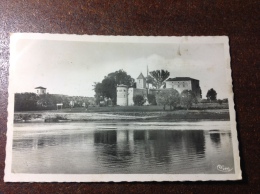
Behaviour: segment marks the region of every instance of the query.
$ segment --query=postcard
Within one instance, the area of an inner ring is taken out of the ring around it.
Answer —
[[[10,54],[8,116],[5,173],[4,182],[68,182],[177,181],[242,180],[241,173],[233,95],[228,37],[224,36],[184,37],[108,36],[51,34],[15,33],[10,37]]]

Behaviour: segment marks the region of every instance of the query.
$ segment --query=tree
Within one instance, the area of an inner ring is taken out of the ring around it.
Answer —
[[[219,99],[218,99],[217,101],[221,106],[223,102],[223,100]]]
[[[225,98],[221,101],[224,103],[228,103],[228,99],[226,98]]]
[[[15,96],[15,102],[14,107],[15,111],[26,111],[37,110],[37,104],[38,96],[34,93],[16,93]]]
[[[159,92],[156,96],[156,100],[158,105],[163,105],[163,110],[165,110],[166,105],[169,105],[170,106],[170,110],[172,110],[172,108],[176,108],[176,107],[180,102],[180,96],[178,91],[174,89],[170,89],[168,90],[163,90]]]
[[[134,85],[135,82],[133,78],[124,71],[121,68],[120,70],[112,73],[110,73],[104,78],[111,78],[115,80],[116,84],[121,84],[129,86],[129,87]]]
[[[129,87],[134,85],[134,79],[124,71],[122,70],[121,70],[114,72],[110,73],[103,79],[101,83],[94,83],[94,89],[95,93],[96,103],[99,104],[100,100],[104,99],[106,96],[106,98],[110,98],[112,100],[113,104],[116,104],[117,96],[116,88],[118,84],[123,84]]]
[[[116,87],[117,85],[116,80],[110,77],[105,77],[107,78],[103,79],[102,84],[102,89],[103,97],[109,98],[112,99],[113,102],[116,103],[116,99],[117,95]]]
[[[146,78],[146,83],[148,84],[148,88],[150,83],[154,89],[155,87],[156,89],[157,84],[156,86],[156,81],[152,76],[148,75]]]
[[[134,104],[138,106],[142,106],[146,101],[142,95],[137,95],[133,97]]]
[[[197,103],[197,98],[194,92],[190,90],[184,90],[183,92],[182,90],[181,97],[181,105],[185,107],[186,107],[187,110],[190,109],[193,103]]]
[[[199,85],[199,97],[201,100],[202,96],[202,91]]]
[[[212,88],[209,90],[208,91],[206,96],[208,100],[213,101],[211,100],[216,100],[217,99],[217,95],[216,91]]]
[[[156,98],[154,94],[149,94],[147,95],[148,103],[152,105],[157,105],[156,100]]]
[[[150,72],[150,74],[155,80],[155,85],[157,89],[161,88],[161,85],[162,87],[165,83],[164,82],[170,75],[170,73],[166,70],[157,70]]]
[[[171,111],[173,107],[174,110],[180,102],[180,95],[178,91],[174,89],[171,89],[169,93],[169,103],[170,109]]]
[[[93,85],[95,93],[94,98],[95,96],[95,101],[96,105],[99,105],[100,101],[103,97],[103,86],[102,84],[98,82],[94,82],[94,85]]]

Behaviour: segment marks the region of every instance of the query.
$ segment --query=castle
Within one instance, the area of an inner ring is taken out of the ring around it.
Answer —
[[[174,89],[178,91],[180,93],[185,90],[190,90],[194,92],[198,100],[199,99],[201,98],[201,92],[199,84],[199,80],[194,79],[189,77],[184,77],[168,78],[166,81],[166,87],[162,89],[149,89],[149,87],[147,87],[146,80],[142,73],[137,77],[136,86],[136,88],[130,87],[129,89],[128,86],[122,84],[117,86],[117,105],[122,106],[130,106],[134,105],[133,97],[137,95],[141,95],[146,99],[148,94],[157,94],[159,91],[167,89]],[[146,100],[147,105],[148,101]]]

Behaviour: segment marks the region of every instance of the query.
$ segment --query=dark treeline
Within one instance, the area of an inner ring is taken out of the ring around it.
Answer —
[[[57,109],[57,103],[62,103],[64,108],[78,107],[87,106],[94,103],[94,98],[89,97],[75,96],[71,96],[55,94],[49,94],[37,95],[34,93],[16,93],[15,96],[15,103],[14,110],[17,111],[23,111],[44,110],[52,110]]]

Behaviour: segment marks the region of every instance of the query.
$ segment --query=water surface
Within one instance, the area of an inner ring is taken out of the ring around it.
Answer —
[[[157,174],[165,173],[174,174],[200,174],[204,173],[209,174],[224,173],[217,170],[217,165],[223,165],[227,167],[233,168],[234,166],[230,127],[229,121],[201,121],[199,122],[161,122],[157,123],[149,122],[114,122],[100,123],[96,122],[82,123],[28,123],[14,124],[13,151],[13,156],[12,171],[15,173],[42,173],[97,174],[101,173],[106,174],[124,174],[128,173]],[[229,173],[235,173],[232,169]]]

